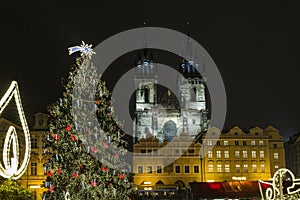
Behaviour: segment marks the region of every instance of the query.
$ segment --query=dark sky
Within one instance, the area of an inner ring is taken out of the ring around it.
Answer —
[[[143,26],[155,26],[173,29],[190,35],[202,45],[214,60],[220,71],[225,84],[228,101],[228,108],[225,129],[237,125],[246,130],[254,126],[259,126],[263,128],[270,124],[279,129],[283,135],[287,137],[299,131],[300,126],[299,59],[299,38],[300,34],[299,21],[300,14],[298,4],[284,1],[274,1],[263,4],[255,4],[245,1],[230,2],[226,1],[194,1],[195,3],[183,1],[177,3],[173,1],[129,1],[115,2],[111,1],[95,4],[91,1],[70,2],[52,1],[43,2],[25,1],[13,1],[10,5],[6,3],[0,6],[1,41],[0,86],[1,90],[5,90],[13,79],[18,80],[25,109],[29,116],[34,112],[45,110],[46,106],[59,98],[62,92],[60,81],[61,77],[66,76],[70,65],[74,63],[75,56],[68,56],[67,48],[76,44],[80,44],[82,40],[95,46],[109,37],[122,31]],[[106,82],[112,85],[114,81],[112,73],[105,73]],[[117,60],[111,67],[112,71],[119,72],[121,67]]]

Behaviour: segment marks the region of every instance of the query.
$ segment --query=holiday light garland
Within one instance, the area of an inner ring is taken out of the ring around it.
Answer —
[[[23,131],[24,131],[25,143],[25,152],[24,159],[19,169],[18,170],[19,162],[19,146],[15,127],[10,126],[6,134],[3,151],[3,160],[4,168],[0,162],[0,175],[6,178],[10,178],[15,180],[20,178],[25,172],[29,162],[31,149],[30,139],[30,135],[26,119],[24,113],[19,92],[18,85],[16,81],[12,81],[12,82],[9,88],[1,99],[0,102],[0,116],[13,97],[15,101]],[[9,162],[10,156],[11,145],[13,152],[13,157]]]
[[[259,180],[259,187],[262,199],[270,200],[274,200],[286,198],[297,199],[292,196],[296,196],[299,197],[300,195],[300,186],[299,188],[300,183],[300,179],[296,179],[293,173],[289,170],[285,168],[281,168],[276,171],[272,179],[272,183]],[[292,185],[288,187],[287,188],[287,194],[283,194],[283,181],[287,178],[286,174],[289,174],[290,176]],[[262,190],[262,184],[266,184],[264,185],[268,187],[267,188],[265,192],[265,197],[267,198],[264,198],[264,194]]]

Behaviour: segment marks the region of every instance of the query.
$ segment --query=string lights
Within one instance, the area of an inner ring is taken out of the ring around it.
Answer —
[[[24,113],[19,92],[18,85],[16,81],[12,81],[10,86],[0,101],[0,116],[4,110],[11,100],[13,98],[14,98],[18,112],[19,117],[24,134],[25,142],[25,153],[23,161],[18,169],[19,163],[19,147],[16,129],[14,126],[9,126],[5,139],[4,143],[3,154],[3,162],[4,166],[0,163],[0,175],[5,178],[10,178],[15,180],[20,178],[25,172],[29,162],[31,149],[30,139],[30,135],[26,119]],[[10,158],[11,153],[10,152],[12,147],[13,154],[12,152],[13,157]]]

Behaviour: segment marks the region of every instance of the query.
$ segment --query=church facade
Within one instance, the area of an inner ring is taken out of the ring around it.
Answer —
[[[199,71],[202,75],[204,67],[193,61],[192,57],[189,57],[189,60],[183,60],[178,67],[182,75],[177,77],[177,91],[170,91],[169,89],[157,84],[159,79],[160,78],[152,58],[151,52],[147,50],[143,50],[139,55],[139,59],[137,63],[135,80],[135,84],[137,89],[135,97],[135,118],[133,126],[133,129],[136,142],[142,138],[146,138],[146,135],[150,133],[160,141],[170,141],[175,137],[179,136],[180,132],[187,132],[191,136],[195,136],[200,132],[207,129],[209,123],[206,97],[205,78],[200,76]]]

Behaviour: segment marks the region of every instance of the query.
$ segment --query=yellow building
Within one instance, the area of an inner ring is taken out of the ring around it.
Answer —
[[[139,143],[134,145],[133,169],[135,174],[134,181],[138,189],[149,190],[173,187],[183,187],[187,186],[189,182],[197,181],[198,182],[218,182],[240,180],[247,180],[252,181],[260,179],[263,180],[269,180],[278,168],[285,167],[284,148],[283,138],[280,135],[278,130],[271,126],[264,129],[256,127],[245,133],[238,127],[234,127],[229,132],[220,134],[220,130],[216,128],[210,128],[202,138],[198,141],[194,142],[194,138],[190,137],[187,133],[182,133],[179,137],[175,137],[170,143],[160,143],[158,139],[148,134],[145,139],[140,139]]]
[[[43,182],[46,178],[44,174],[43,167],[43,163],[47,161],[43,156],[43,142],[44,134],[48,128],[48,122],[47,124],[48,119],[47,115],[42,113],[36,113],[35,116],[35,123],[30,131],[31,141],[31,148],[30,161],[28,165],[27,169],[24,174],[17,182],[25,188],[32,190],[34,195],[34,199],[41,200],[44,189],[45,190],[42,186]],[[3,147],[5,136],[9,126],[13,126],[16,128],[18,136],[20,150],[19,154],[20,158],[20,162],[22,162],[24,154],[24,139],[21,137],[24,135],[21,127],[11,122],[4,118],[0,118],[0,127],[1,155],[3,151]]]

